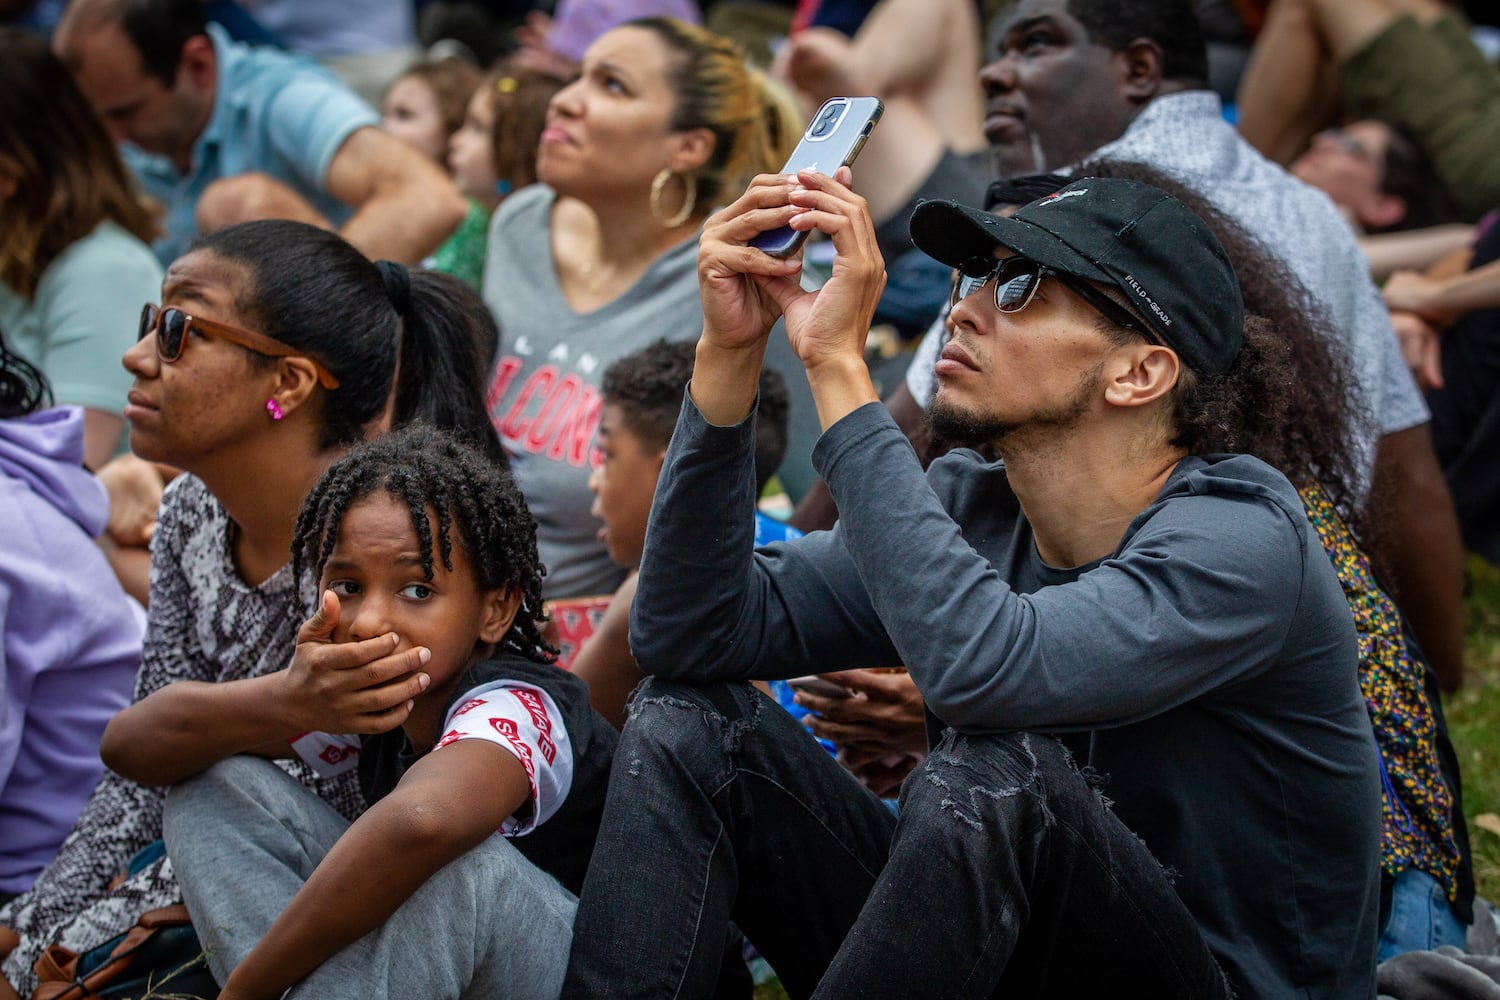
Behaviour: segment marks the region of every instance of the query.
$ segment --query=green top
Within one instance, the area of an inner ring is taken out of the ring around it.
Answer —
[[[163,271],[153,251],[143,242],[108,220],[72,244],[46,268],[30,301],[0,282],[0,329],[13,349],[41,370],[50,383],[56,403],[79,405],[119,415],[133,377],[122,367],[122,355],[134,344],[142,305],[159,300]]]
[[[468,211],[463,221],[448,239],[436,251],[431,260],[430,269],[455,276],[478,292],[481,288],[483,271],[488,238],[488,230],[491,213],[477,201],[469,199]]]

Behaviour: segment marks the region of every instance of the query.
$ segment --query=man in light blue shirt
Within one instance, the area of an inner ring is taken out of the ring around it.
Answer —
[[[252,218],[285,217],[334,228],[369,255],[416,262],[432,251],[457,225],[466,209],[462,198],[436,164],[377,128],[378,116],[328,72],[292,54],[235,43],[218,26],[206,25],[194,0],[73,0],[59,26],[53,44],[117,140],[144,191],[165,205],[164,235],[155,246],[164,263],[180,255],[198,233]]]

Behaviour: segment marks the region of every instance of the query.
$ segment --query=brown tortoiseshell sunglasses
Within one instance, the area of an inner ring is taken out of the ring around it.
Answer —
[[[138,341],[155,332],[157,354],[163,362],[172,363],[181,359],[189,333],[195,331],[201,335],[216,337],[236,344],[258,354],[273,357],[307,356],[314,364],[319,382],[325,389],[331,390],[339,388],[339,381],[320,361],[286,344],[267,336],[191,315],[175,307],[161,307],[147,303],[142,310],[138,332]]]

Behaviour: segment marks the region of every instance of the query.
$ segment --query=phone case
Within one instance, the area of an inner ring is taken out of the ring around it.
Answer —
[[[840,166],[851,165],[883,112],[883,104],[874,97],[839,97],[825,102],[814,115],[797,146],[782,169],[782,173],[790,175],[805,168],[831,176]],[[797,252],[808,235],[785,226],[758,234],[749,244],[775,257],[787,257]]]

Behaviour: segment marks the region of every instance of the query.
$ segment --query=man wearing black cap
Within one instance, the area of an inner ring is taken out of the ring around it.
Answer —
[[[1212,414],[1271,400],[1284,373],[1238,363],[1244,321],[1236,276],[1206,225],[1165,193],[1130,181],[1085,178],[1005,219],[947,202],[922,205],[911,223],[916,246],[959,272],[933,419],[994,443],[1003,463],[956,451],[925,473],[873,390],[860,352],[883,278],[865,205],[839,181],[806,172],[794,179],[764,178],[706,225],[699,254],[705,321],[694,373],[657,490],[631,623],[632,648],[649,679],[634,696],[576,925],[566,996],[703,996],[711,994],[731,918],[768,959],[792,995],[923,997],[1098,995],[1127,983],[1152,996],[1368,996],[1373,992],[1380,813],[1379,767],[1355,672],[1355,635],[1348,606],[1291,484],[1256,458],[1189,450],[1216,440]],[[930,711],[931,754],[903,786],[899,822],[745,679],[898,663],[906,663]],[[779,314],[808,373],[824,432],[813,456],[843,514],[835,530],[751,553],[754,392],[768,329]],[[830,234],[837,253],[831,280],[816,294],[799,288],[796,261],[777,261],[745,245],[759,231],[788,223]],[[1060,740],[1084,756],[1086,781]],[[647,858],[649,882],[629,877]]]

